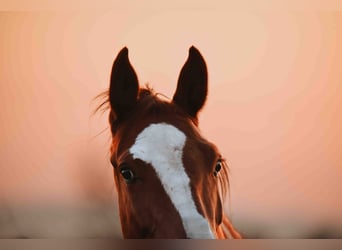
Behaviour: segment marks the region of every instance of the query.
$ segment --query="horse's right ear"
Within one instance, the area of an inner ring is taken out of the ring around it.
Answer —
[[[109,99],[112,111],[113,111],[118,119],[122,118],[128,114],[129,114],[136,104],[137,100],[139,86],[137,76],[134,70],[129,61],[128,54],[128,50],[125,46],[118,54],[113,64],[111,73],[109,93]]]
[[[186,113],[197,120],[197,115],[198,113],[204,105],[206,100],[207,94],[208,83],[207,82],[207,69],[205,61],[198,49],[193,46],[189,50],[189,54],[187,60],[181,70],[178,80],[177,88],[173,98],[173,102],[183,109]]]

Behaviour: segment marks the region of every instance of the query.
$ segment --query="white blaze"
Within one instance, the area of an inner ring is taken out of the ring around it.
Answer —
[[[189,238],[214,238],[208,222],[197,210],[192,195],[190,185],[190,180],[183,165],[182,159],[183,149],[185,144],[186,138],[185,134],[177,128],[171,125],[163,123],[152,124],[144,129],[137,137],[135,142],[129,150],[134,159],[139,159],[149,164],[153,167],[163,186],[180,216],[186,233]]]

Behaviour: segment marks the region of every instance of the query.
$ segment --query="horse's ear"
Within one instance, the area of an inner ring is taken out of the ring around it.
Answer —
[[[109,95],[110,105],[116,116],[119,119],[129,114],[136,104],[139,86],[137,76],[134,70],[129,61],[128,54],[128,50],[125,46],[119,53],[114,61],[112,68],[110,82]]]
[[[175,93],[173,97],[173,102],[179,106],[193,118],[197,119],[197,115],[201,108],[203,107],[206,100],[207,92],[207,68],[204,59],[198,50],[193,46],[189,50],[189,54],[187,60],[181,70],[178,80],[177,88]]]

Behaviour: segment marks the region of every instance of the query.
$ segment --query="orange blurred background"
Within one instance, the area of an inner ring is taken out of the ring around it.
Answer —
[[[207,103],[200,117],[200,126],[204,136],[215,143],[228,161],[231,171],[231,195],[226,207],[236,227],[250,237],[342,237],[341,166],[342,118],[342,73],[342,14],[337,12],[293,11],[231,11],[207,8],[191,9],[123,9],[87,11],[0,12],[0,139],[0,237],[120,237],[114,184],[109,157],[110,135],[107,122],[107,113],[91,115],[100,102],[92,98],[108,88],[110,71],[114,57],[123,46],[127,46],[141,85],[147,82],[157,91],[172,98],[179,72],[186,59],[189,46],[194,45],[201,51],[207,62],[209,74],[209,94]]]

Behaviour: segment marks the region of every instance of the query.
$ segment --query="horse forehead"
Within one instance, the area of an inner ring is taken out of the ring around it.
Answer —
[[[145,126],[132,138],[133,142],[129,143],[126,153],[130,154],[141,160],[145,161],[146,163],[150,163],[154,160],[163,158],[163,160],[170,160],[179,153],[182,153],[182,158],[186,157],[188,159],[198,160],[200,159],[206,162],[206,159],[210,159],[214,158],[218,151],[215,145],[211,143],[202,137],[197,127],[192,125],[184,125],[179,126],[165,122],[159,122],[155,123],[151,123]],[[184,165],[185,168],[189,167]],[[201,157],[205,155],[205,158]]]
[[[160,154],[169,154],[170,149],[173,152],[178,151],[182,151],[184,147],[187,138],[184,132],[183,132],[178,128],[172,125],[165,123],[158,123],[154,124],[151,124],[143,129],[137,136],[134,143],[130,149],[130,152],[140,156],[139,159],[147,161],[150,163],[156,155],[156,151]]]

